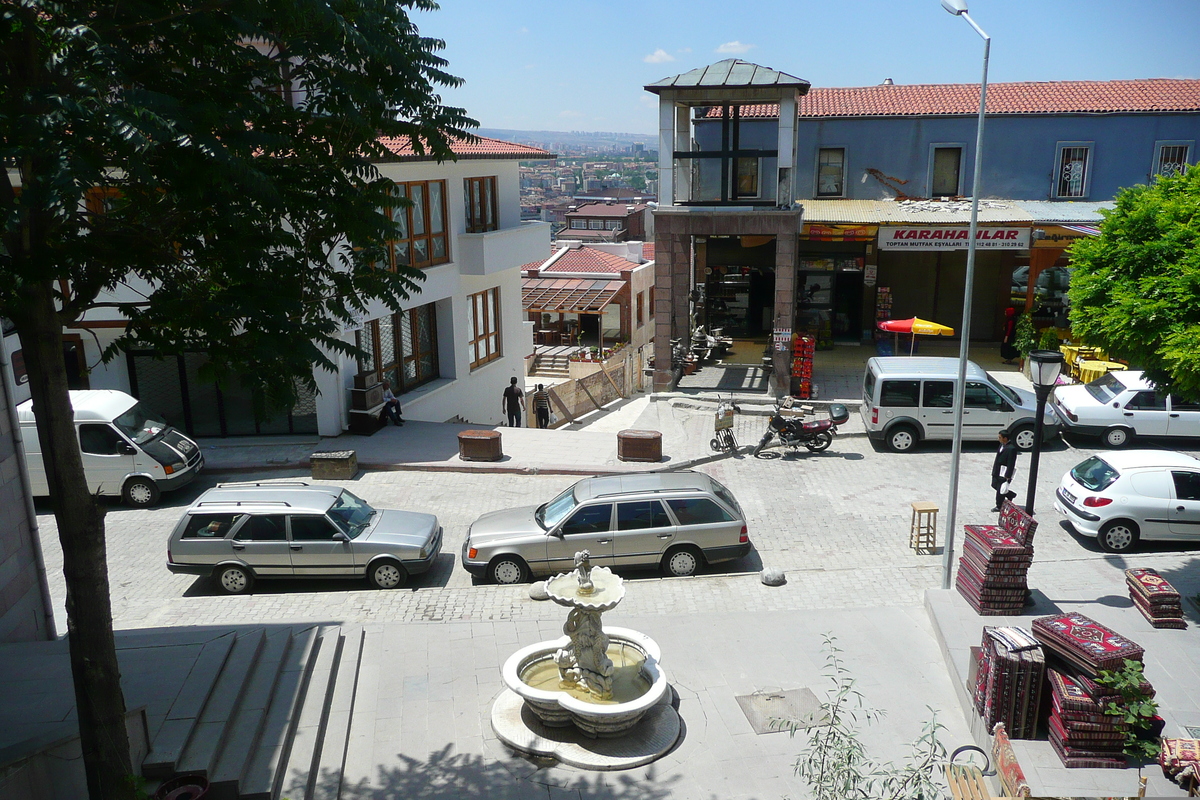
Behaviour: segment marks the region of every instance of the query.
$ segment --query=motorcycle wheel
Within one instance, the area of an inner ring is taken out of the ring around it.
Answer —
[[[766,433],[752,452],[753,456],[758,456],[760,453],[769,442],[772,437],[770,433]]]
[[[805,445],[812,452],[821,452],[828,448],[832,443],[832,434],[827,431],[822,431],[814,436],[811,442]]]
[[[715,452],[719,452],[721,449],[721,444],[717,438],[710,439],[710,448]]]

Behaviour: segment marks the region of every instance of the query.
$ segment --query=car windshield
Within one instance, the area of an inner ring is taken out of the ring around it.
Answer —
[[[988,376],[988,383],[1004,397],[1015,404],[1021,406],[1022,402],[1020,395],[1011,387],[999,382],[989,374]]]
[[[1116,398],[1128,388],[1111,372],[1105,374],[1086,385],[1087,392],[1101,403],[1106,403]]]
[[[371,520],[378,511],[362,500],[348,491],[344,490],[328,511],[328,515],[342,531],[352,539],[357,538],[369,524]]]
[[[1094,456],[1084,461],[1071,470],[1071,477],[1082,486],[1091,491],[1102,491],[1118,479],[1119,473],[1099,457]]]
[[[570,487],[551,501],[539,507],[535,513],[535,519],[544,529],[548,530],[558,524],[576,505],[576,500],[573,491],[574,487]]]
[[[159,436],[169,427],[167,422],[161,419],[158,414],[148,411],[139,402],[115,419],[114,422],[117,427],[137,444],[143,444]]]

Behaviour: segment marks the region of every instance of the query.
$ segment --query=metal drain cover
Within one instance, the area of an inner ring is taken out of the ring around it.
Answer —
[[[734,697],[757,735],[789,730],[792,722],[799,728],[807,728],[826,723],[820,709],[820,701],[809,688],[791,689],[793,690],[763,691]]]

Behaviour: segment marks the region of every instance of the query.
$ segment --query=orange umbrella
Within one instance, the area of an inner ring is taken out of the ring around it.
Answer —
[[[910,356],[915,348],[915,335],[935,335],[950,336],[954,335],[954,329],[937,323],[914,317],[909,319],[899,320],[884,320],[876,324],[879,329],[897,334],[902,333],[910,333],[912,337],[912,342],[910,346]]]

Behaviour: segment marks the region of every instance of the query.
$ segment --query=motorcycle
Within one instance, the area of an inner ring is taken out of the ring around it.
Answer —
[[[812,452],[821,452],[831,445],[838,425],[846,423],[849,418],[848,410],[844,404],[831,404],[828,409],[829,419],[809,422],[804,422],[802,418],[787,417],[781,412],[793,408],[793,398],[787,397],[777,402],[775,412],[771,417],[764,435],[753,451],[753,455],[757,456],[776,436],[783,445],[794,448],[805,447]]]

